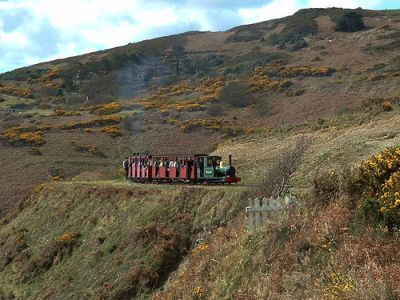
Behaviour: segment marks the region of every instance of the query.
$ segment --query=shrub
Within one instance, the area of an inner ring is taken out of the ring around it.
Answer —
[[[66,257],[71,256],[73,251],[78,244],[78,240],[81,235],[78,233],[70,232],[66,232],[58,237],[52,242],[43,249],[39,254],[32,258],[26,266],[22,273],[22,279],[23,281],[35,276],[49,269],[58,261],[62,261]]]
[[[258,183],[253,193],[257,197],[276,197],[286,195],[290,188],[290,180],[297,169],[304,155],[310,144],[309,140],[303,136],[296,140],[293,144],[289,144],[286,148],[281,151],[280,157],[276,159],[274,163],[268,170],[263,177]]]
[[[393,105],[398,105],[400,102],[400,96],[395,96],[397,97],[383,98],[370,98],[363,100],[362,105],[363,108],[369,110],[378,110],[389,111],[393,110]]]
[[[122,117],[117,115],[109,115],[111,116],[102,117],[94,119],[89,121],[83,122],[79,122],[62,125],[58,128],[62,129],[67,130],[79,128],[84,128],[102,126],[110,125],[114,125],[118,124],[122,121]]]
[[[82,111],[87,111],[91,114],[100,115],[108,115],[120,112],[122,108],[120,104],[116,102],[112,102],[110,103],[105,104],[101,105],[85,106],[84,106],[79,109]]]
[[[363,22],[363,16],[359,13],[354,11],[350,11],[350,12],[345,13],[337,20],[336,25],[336,31],[349,32],[354,32],[362,30],[366,27],[365,26]]]
[[[395,226],[400,226],[400,147],[391,147],[377,154],[365,161],[353,171],[352,178],[352,194],[361,198],[361,206],[365,213],[367,219],[375,225],[382,222],[391,232]]]
[[[35,91],[34,89],[30,88],[11,87],[0,87],[0,93],[14,96],[26,98],[34,98],[33,94]]]
[[[32,148],[31,148],[29,152],[31,154],[29,155],[36,156],[40,156],[44,155],[42,153],[38,148],[34,147]]]
[[[317,67],[299,66],[289,67],[279,63],[275,63],[263,67],[257,66],[254,71],[254,75],[261,76],[277,77],[281,77],[285,78],[302,76],[309,77],[318,77],[331,76],[337,70],[330,67],[323,66],[325,67]]]
[[[100,131],[105,133],[113,137],[116,137],[121,135],[121,132],[119,127],[117,126],[106,126],[108,127],[103,127]]]
[[[86,153],[90,153],[91,154],[102,158],[106,158],[106,155],[96,147],[91,145],[78,145],[74,142],[71,142],[71,144],[76,152]]]
[[[2,139],[13,145],[36,146],[40,146],[44,144],[45,142],[44,138],[43,133],[42,131],[26,132],[19,132],[12,129],[11,130],[7,130],[1,134],[0,135],[0,140]]]
[[[336,198],[340,192],[340,177],[338,173],[334,171],[329,172],[325,172],[317,173],[314,178],[313,181],[314,194],[316,202],[321,203],[326,203],[331,200]]]
[[[121,106],[119,103],[113,102],[111,103],[105,104],[93,112],[96,115],[108,115],[116,113],[121,111]]]
[[[207,107],[205,111],[207,115],[215,117],[217,116],[221,116],[224,112],[225,110],[225,106],[221,103],[213,103],[208,106]]]
[[[295,90],[290,89],[288,90],[287,90],[285,94],[290,97],[295,97],[303,95],[305,92],[305,90],[303,89],[293,89]]]
[[[51,115],[54,116],[80,116],[81,114],[81,113],[74,111],[67,111],[60,109],[55,109]]]
[[[238,108],[245,107],[252,104],[256,101],[256,97],[254,95],[251,90],[251,86],[247,83],[239,82],[232,82],[224,87],[220,96],[219,101],[221,103],[231,105],[229,106]]]
[[[393,106],[392,105],[389,101],[384,101],[381,106],[383,107],[381,108],[385,111],[389,111],[393,110]]]
[[[192,120],[187,120],[180,123],[180,129],[184,132],[190,132],[199,128],[203,128],[213,130],[219,130],[221,127],[221,122],[217,120],[213,119],[190,119]]]

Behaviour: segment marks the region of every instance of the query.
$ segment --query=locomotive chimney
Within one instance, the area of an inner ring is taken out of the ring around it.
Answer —
[[[232,164],[232,156],[230,153],[229,158],[229,166],[233,165]]]

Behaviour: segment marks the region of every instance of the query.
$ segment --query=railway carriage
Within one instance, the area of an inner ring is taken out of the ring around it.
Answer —
[[[181,156],[163,156],[151,155],[143,153],[137,153],[128,158],[129,163],[128,178],[134,182],[153,182],[164,183],[181,182],[194,184],[199,183],[231,184],[239,182],[241,178],[236,176],[236,171],[232,164],[232,156],[229,154],[229,162],[227,166],[222,166],[222,157],[213,155],[203,154],[196,154]]]

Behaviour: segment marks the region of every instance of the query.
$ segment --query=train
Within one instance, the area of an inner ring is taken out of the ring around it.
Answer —
[[[180,155],[169,155],[165,156],[155,155],[150,155],[146,153],[136,153],[128,158],[128,166],[127,179],[133,182],[148,183],[154,182],[159,183],[171,183],[210,184],[229,184],[241,182],[241,178],[236,176],[236,171],[232,163],[232,155],[229,155],[228,165],[224,166],[223,161],[221,156],[202,154]]]

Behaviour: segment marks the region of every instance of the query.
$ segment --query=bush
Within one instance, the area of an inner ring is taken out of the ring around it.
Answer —
[[[119,127],[117,126],[109,126],[102,128],[100,131],[105,133],[111,136],[112,137],[116,137],[121,135],[121,132]]]
[[[207,105],[206,111],[205,109],[206,114],[214,117],[223,115],[224,113],[225,108],[223,104],[219,103],[211,103],[208,107]]]
[[[281,151],[280,157],[276,159],[274,163],[259,182],[255,188],[254,193],[254,197],[277,197],[286,195],[290,188],[290,180],[297,169],[304,155],[310,144],[309,140],[303,136],[296,140],[293,144],[289,144],[286,148]]]
[[[186,133],[191,132],[197,129],[203,128],[211,130],[220,130],[221,128],[221,122],[217,120],[213,119],[190,119],[192,120],[188,120],[181,122],[180,127],[181,131]]]
[[[232,107],[238,108],[245,107],[252,104],[256,103],[256,98],[251,91],[250,87],[247,83],[239,82],[232,82],[223,88],[222,93],[219,99],[220,102],[226,104],[230,105]]]
[[[74,151],[82,153],[89,153],[93,155],[97,156],[101,158],[106,158],[106,155],[96,147],[91,145],[78,145],[74,142],[71,142],[71,146],[73,146],[74,150]]]
[[[352,172],[351,185],[352,196],[360,198],[361,202],[360,206],[364,212],[366,220],[375,225],[383,223],[390,232],[396,227],[400,227],[400,147],[390,147],[365,161]]]
[[[338,173],[334,171],[329,172],[325,172],[317,173],[314,178],[313,181],[314,190],[313,190],[316,202],[321,203],[326,203],[335,198],[339,195],[340,189],[340,177]]]
[[[57,261],[59,262],[66,258],[71,256],[74,249],[79,246],[79,239],[81,235],[80,233],[70,232],[66,232],[57,238],[51,243],[46,246],[40,253],[31,259],[25,267],[22,273],[22,279],[23,281],[40,274],[51,268]]]
[[[365,26],[363,22],[363,16],[359,13],[354,11],[350,11],[350,12],[345,13],[337,20],[336,25],[336,31],[349,32],[354,32],[362,30],[366,27]]]

